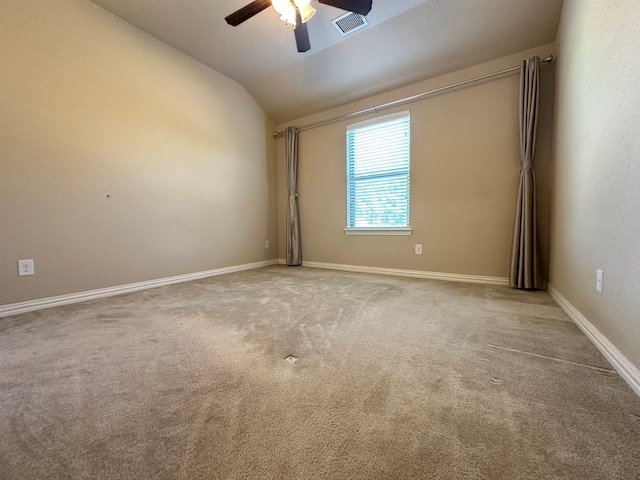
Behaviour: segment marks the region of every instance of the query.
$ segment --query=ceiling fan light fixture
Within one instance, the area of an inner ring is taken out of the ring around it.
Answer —
[[[316,9],[314,8],[309,4],[305,5],[307,6],[302,7],[298,7],[301,17],[302,23],[305,23],[309,21],[313,16],[316,12]]]
[[[296,26],[296,6],[289,0],[272,0],[272,5],[276,12],[280,14],[280,20],[288,24]]]
[[[292,14],[287,13],[280,16],[279,19],[285,23],[294,26],[296,26],[295,10],[294,9]]]
[[[280,20],[288,24],[296,26],[296,9],[300,12],[302,23],[306,23],[316,13],[316,9],[312,7],[309,0],[272,0],[271,2],[273,7],[280,15]]]
[[[271,0],[271,3],[273,7],[280,15],[284,15],[286,11],[292,7],[290,0]]]

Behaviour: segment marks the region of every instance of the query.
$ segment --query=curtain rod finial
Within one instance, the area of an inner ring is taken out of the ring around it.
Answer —
[[[554,55],[549,55],[540,62],[543,63],[553,63],[555,59]]]

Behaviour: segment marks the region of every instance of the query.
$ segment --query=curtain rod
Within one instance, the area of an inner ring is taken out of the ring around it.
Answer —
[[[343,120],[357,117],[373,113],[378,113],[379,111],[416,101],[428,96],[469,84],[520,70],[522,66],[517,66],[474,78],[436,89],[424,92],[401,99],[347,114],[345,114],[298,127],[298,131],[302,131],[315,128]],[[554,61],[554,56],[550,55],[540,61],[540,63],[550,63]],[[275,138],[284,136],[285,132],[281,131],[272,133]]]

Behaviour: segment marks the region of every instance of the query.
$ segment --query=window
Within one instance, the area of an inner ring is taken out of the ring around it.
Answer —
[[[410,234],[409,198],[410,188],[410,115],[408,111],[352,125],[347,128],[347,228],[344,232],[354,234],[372,232],[376,234]]]

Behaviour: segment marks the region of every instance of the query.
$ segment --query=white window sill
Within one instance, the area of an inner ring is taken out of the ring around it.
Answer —
[[[345,235],[354,236],[368,236],[375,235],[398,236],[403,236],[412,235],[412,228],[401,228],[397,229],[393,228],[354,228],[352,229],[344,229]]]

